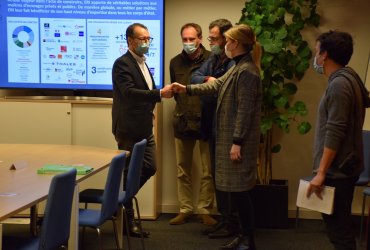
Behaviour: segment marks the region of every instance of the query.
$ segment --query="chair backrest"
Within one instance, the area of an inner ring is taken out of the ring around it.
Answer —
[[[363,144],[364,165],[364,169],[360,176],[358,181],[356,183],[357,186],[362,186],[367,185],[370,181],[370,131],[363,130],[362,134]]]
[[[121,153],[113,158],[110,165],[107,177],[103,195],[102,199],[101,218],[101,222],[111,218],[117,210],[118,204],[118,199],[120,188],[120,184],[122,179],[122,175],[123,169],[125,165],[126,159],[126,153]]]
[[[39,241],[39,250],[57,249],[68,242],[70,231],[70,224],[72,204],[76,181],[76,168],[69,171],[55,176],[54,176],[50,184],[44,219],[42,224],[41,233]]]
[[[140,178],[142,169],[145,150],[146,145],[148,140],[144,139],[143,140],[135,144],[132,151],[128,168],[128,171],[126,183],[126,188],[124,198],[124,200],[120,200],[121,203],[125,203],[129,200],[130,200],[136,195],[140,188]]]

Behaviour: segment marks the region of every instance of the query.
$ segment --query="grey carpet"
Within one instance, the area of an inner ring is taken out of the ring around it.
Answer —
[[[147,250],[217,250],[220,245],[227,242],[231,239],[208,239],[207,236],[201,235],[201,231],[207,227],[198,222],[195,216],[187,224],[172,226],[168,222],[175,214],[162,214],[156,221],[143,221],[144,230],[150,231],[150,238],[145,239],[145,245]],[[301,220],[298,230],[294,228],[294,220],[290,220],[290,225],[288,229],[256,229],[256,242],[258,250],[334,250],[326,236],[323,222],[319,220]],[[16,250],[11,247],[13,239],[10,239],[10,236],[24,237],[30,234],[27,225],[4,225],[4,250]],[[112,226],[112,222],[106,222],[102,228],[104,249],[115,249],[115,245]],[[95,233],[92,229],[87,229],[85,239],[82,249],[93,250],[98,249],[97,238]],[[133,249],[141,249],[140,239],[132,238]],[[362,246],[358,246],[358,250],[365,250],[364,242]],[[126,245],[124,249],[128,249]]]

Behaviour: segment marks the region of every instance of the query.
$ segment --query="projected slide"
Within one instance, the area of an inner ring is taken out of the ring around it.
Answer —
[[[39,52],[38,39],[39,34],[38,32],[38,18],[23,18],[7,17],[7,38],[8,50],[6,55],[1,54],[1,60],[8,58],[7,63],[2,63],[1,71],[4,70],[4,66],[8,64],[7,70],[7,74],[1,74],[0,77],[2,81],[3,76],[8,74],[9,78],[9,82],[30,83],[38,83],[40,71],[39,64]]]
[[[19,47],[23,48],[26,47],[30,47],[34,41],[34,34],[32,30],[32,29],[27,26],[18,26],[14,31],[12,36],[15,44]],[[22,38],[23,35],[24,37],[25,35],[26,39]]]
[[[151,35],[154,39],[146,56],[146,61],[152,73],[157,86],[161,87],[163,79],[163,0],[114,0],[110,1],[104,0],[5,0],[4,4],[0,4],[0,25],[1,31],[6,31],[7,36],[0,36],[0,43],[7,46],[0,46],[0,87],[11,88],[32,88],[89,90],[112,90],[111,74],[113,63],[120,56],[127,52],[128,48],[125,33],[126,29],[130,24],[138,22],[147,26]]]
[[[134,21],[130,20],[88,20],[87,25],[89,34],[87,38],[88,50],[87,59],[88,57],[88,74],[89,84],[98,84],[105,80],[111,78],[111,68],[112,58],[117,58],[117,55],[122,55],[127,52],[128,48],[126,39],[125,38],[125,33],[127,26],[131,25]],[[160,49],[160,22],[156,20],[146,20],[148,21],[140,20],[141,21],[135,20],[135,22],[145,23],[151,33],[151,37],[154,38],[149,51],[146,55],[146,62],[150,68],[155,82],[159,84],[160,59],[161,55],[157,53]]]
[[[86,84],[86,21],[83,19],[40,18],[41,56],[41,83],[53,83],[62,84],[66,83],[71,84]]]

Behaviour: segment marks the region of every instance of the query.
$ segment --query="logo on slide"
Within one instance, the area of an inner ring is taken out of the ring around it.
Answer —
[[[23,48],[30,47],[32,44],[34,40],[34,34],[32,30],[29,27],[25,26],[19,26],[14,30],[12,35],[14,43],[19,47]]]

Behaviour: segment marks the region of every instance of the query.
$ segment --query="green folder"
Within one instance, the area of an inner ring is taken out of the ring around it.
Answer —
[[[89,173],[94,170],[93,169],[92,167],[81,165],[71,165],[53,164],[45,164],[45,165],[37,170],[37,173],[40,174],[52,174],[66,172],[73,168],[75,168],[77,171],[77,175],[84,175]]]

